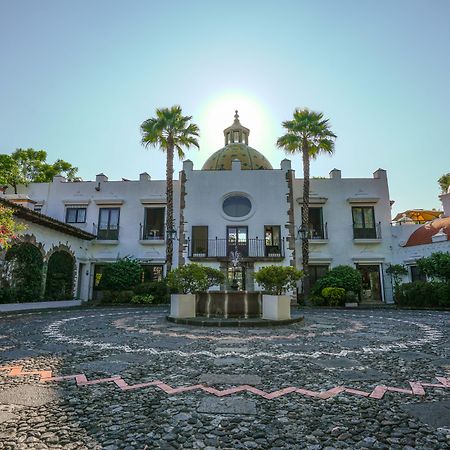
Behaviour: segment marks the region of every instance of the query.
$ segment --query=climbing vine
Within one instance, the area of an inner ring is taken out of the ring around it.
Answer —
[[[13,209],[3,205],[0,205],[0,249],[8,249],[11,245],[11,240],[15,238],[19,232],[25,230],[25,226],[15,221],[13,216],[14,212]]]

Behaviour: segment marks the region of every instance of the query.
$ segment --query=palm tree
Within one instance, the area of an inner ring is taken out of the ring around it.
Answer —
[[[142,138],[141,143],[147,148],[150,146],[157,146],[167,154],[166,165],[166,190],[167,212],[166,228],[167,242],[166,260],[167,262],[167,273],[171,271],[173,256],[173,240],[171,236],[174,229],[173,204],[173,171],[174,150],[176,149],[181,160],[186,156],[182,148],[187,149],[192,146],[199,148],[197,138],[199,135],[199,129],[197,125],[193,123],[189,123],[193,116],[183,116],[181,107],[176,105],[169,108],[160,108],[156,109],[156,117],[148,119],[141,124],[141,128]]]
[[[287,132],[277,140],[277,146],[283,149],[288,153],[295,154],[299,153],[302,155],[303,169],[303,179],[302,228],[302,264],[304,273],[303,284],[305,299],[309,294],[309,243],[308,239],[309,221],[310,168],[310,160],[315,158],[322,153],[332,154],[334,151],[334,140],[337,136],[330,130],[329,120],[323,118],[323,113],[311,111],[306,108],[302,109],[297,108],[294,112],[293,119],[282,123]]]

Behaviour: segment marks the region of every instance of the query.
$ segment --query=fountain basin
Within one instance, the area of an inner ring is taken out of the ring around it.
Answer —
[[[196,306],[196,316],[216,318],[260,318],[262,314],[262,298],[260,292],[206,292],[197,294]]]

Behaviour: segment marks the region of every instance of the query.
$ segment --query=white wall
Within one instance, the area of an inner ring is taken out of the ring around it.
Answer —
[[[328,235],[328,241],[321,243],[315,243],[313,239],[310,240],[310,264],[328,264],[332,267],[343,265],[367,264],[371,263],[382,264],[383,270],[385,301],[392,302],[392,290],[390,277],[385,274],[385,270],[392,259],[392,246],[390,225],[391,215],[390,200],[386,172],[381,170],[374,173],[374,178],[341,178],[340,171],[332,171],[329,179],[311,179],[310,196],[312,206],[323,207],[323,223],[327,223]],[[381,222],[381,240],[354,241],[353,229],[352,206],[374,206],[375,223]],[[301,224],[301,204],[303,196],[303,179],[295,179],[294,186],[295,223],[298,228]],[[296,250],[297,266],[301,268],[301,240],[296,240]],[[326,200],[324,204],[314,203],[320,199]]]

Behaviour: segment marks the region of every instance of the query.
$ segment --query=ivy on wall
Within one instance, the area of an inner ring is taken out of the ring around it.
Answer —
[[[73,298],[73,287],[75,264],[74,258],[67,251],[55,251],[50,257],[48,262],[45,294],[45,298],[51,300],[67,300]]]
[[[29,243],[20,243],[12,246],[7,252],[4,259],[7,263],[7,269],[5,278],[2,284],[6,284],[5,289],[9,289],[9,294],[12,300],[19,302],[37,301],[41,299],[43,278],[43,258],[41,253],[37,247]]]

